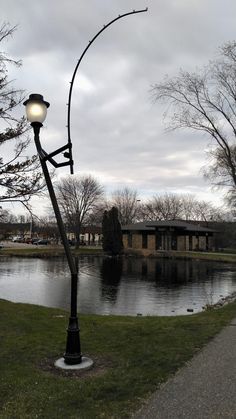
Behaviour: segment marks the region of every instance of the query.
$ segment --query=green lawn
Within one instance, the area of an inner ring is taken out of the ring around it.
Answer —
[[[34,246],[36,247],[9,248],[5,247],[5,248],[0,249],[0,256],[9,256],[32,257],[54,257],[64,255],[64,251],[63,247],[53,246]],[[151,257],[163,257],[187,259],[197,259],[227,262],[236,263],[236,255],[231,248],[232,253],[221,252],[191,252],[171,251],[163,253],[156,254]],[[102,248],[98,247],[89,247],[80,247],[79,249],[71,248],[72,252],[75,256],[80,255],[87,254],[102,255],[104,254]],[[133,256],[140,256],[140,252],[133,252]]]
[[[196,251],[188,252],[183,252],[177,251],[179,252],[170,252],[169,255],[170,257],[181,258],[195,259],[206,260],[228,262],[236,263],[236,255],[235,253],[217,252],[194,252]]]
[[[51,257],[60,256],[65,254],[63,247],[53,246],[35,246],[35,247],[9,248],[5,247],[5,248],[0,249],[0,255],[5,256],[12,256],[35,257]],[[99,255],[104,253],[101,248],[82,247],[78,249],[72,248],[72,254],[76,255],[87,254],[95,254]]]
[[[16,304],[0,300],[0,363],[1,367],[0,382],[0,419],[9,418],[83,418],[128,418],[155,389],[189,359],[236,315],[236,303],[230,304],[219,310],[213,310],[189,316],[169,317],[137,317],[80,315],[81,331],[81,341],[83,354],[92,358],[95,362],[94,368],[89,371],[81,373],[70,373],[60,372],[53,367],[53,362],[62,356],[65,346],[67,319],[68,314],[64,311],[23,304]]]

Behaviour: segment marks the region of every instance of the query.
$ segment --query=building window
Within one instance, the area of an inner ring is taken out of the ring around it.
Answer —
[[[128,235],[128,247],[131,248],[132,248],[132,235],[130,232]]]
[[[147,234],[146,233],[142,233],[142,247],[143,249],[147,249]]]

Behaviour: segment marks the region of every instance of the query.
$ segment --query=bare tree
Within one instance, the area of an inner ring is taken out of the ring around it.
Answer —
[[[143,219],[145,216],[147,220],[155,221],[162,220],[172,220],[177,219],[181,217],[181,213],[182,205],[181,198],[177,195],[170,193],[166,193],[163,195],[156,195],[143,206],[142,205],[143,215]]]
[[[0,222],[7,223],[5,222],[9,222],[10,216],[9,212],[1,207],[0,208]]]
[[[60,236],[58,228],[55,217],[48,216],[44,216],[36,219],[34,217],[30,218],[27,217],[27,221],[31,224],[31,236],[35,236],[37,237],[38,235],[43,236],[43,237],[53,239],[54,243],[59,243],[60,239]]]
[[[210,152],[211,162],[205,170],[205,174],[211,181],[215,185],[227,187],[229,192],[235,194],[236,184],[236,94],[236,41],[232,41],[222,46],[218,58],[210,62],[206,67],[201,70],[191,73],[181,70],[178,76],[172,78],[166,77],[164,81],[153,86],[153,94],[156,101],[163,100],[168,103],[169,107],[168,114],[170,116],[168,127],[170,129],[186,128],[206,133],[212,140],[212,148]]]
[[[143,219],[144,221],[173,220],[179,219],[189,221],[193,220],[200,221],[218,221],[223,219],[224,215],[221,209],[214,206],[209,202],[200,200],[197,200],[194,196],[187,194],[186,195],[180,194],[167,193],[163,195],[156,195],[150,200],[145,204],[142,205]]]
[[[140,209],[139,207],[140,205],[138,197],[137,191],[134,190],[127,187],[126,187],[122,189],[118,189],[113,192],[111,202],[111,206],[116,207],[118,210],[120,223],[123,225],[126,225],[134,222],[137,221],[138,215]]]
[[[37,194],[43,189],[44,185],[41,172],[39,169],[39,164],[37,156],[28,156],[27,152],[29,141],[25,136],[27,130],[27,126],[25,118],[17,118],[14,114],[17,107],[22,103],[23,97],[23,91],[14,88],[8,78],[8,73],[7,66],[10,64],[17,66],[21,66],[21,62],[8,58],[6,54],[0,51],[0,142],[0,146],[7,145],[11,148],[12,141],[14,141],[14,146],[12,150],[11,157],[6,161],[0,156],[0,202],[16,201],[20,201],[25,204],[30,200],[31,196]],[[0,27],[0,43],[7,40],[13,33],[16,28],[8,26],[10,24],[3,24]],[[11,153],[8,150],[8,155]]]
[[[210,221],[222,221],[225,217],[225,215],[221,209],[216,207],[210,203],[204,200],[200,201],[195,200],[195,205],[193,213],[193,220],[209,222]]]
[[[103,200],[99,200],[94,206],[92,210],[89,214],[87,218],[87,223],[92,226],[101,225],[102,223],[104,211],[108,211],[110,207],[110,206],[109,202],[105,199],[101,199]]]
[[[99,201],[103,196],[103,189],[96,179],[91,176],[82,176],[80,177],[76,175],[64,178],[57,184],[58,195],[58,200],[69,229],[74,233],[76,240],[78,246],[79,244],[81,227],[87,223],[90,215]]]

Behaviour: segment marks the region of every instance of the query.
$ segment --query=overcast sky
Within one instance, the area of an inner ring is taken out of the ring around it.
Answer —
[[[11,69],[10,76],[16,78],[15,85],[25,89],[27,95],[31,93],[41,93],[51,105],[41,135],[44,148],[51,151],[67,143],[66,119],[69,85],[76,63],[87,44],[104,24],[123,13],[148,7],[148,12],[129,16],[116,22],[103,32],[87,52],[76,76],[72,99],[71,132],[76,173],[94,175],[104,186],[107,192],[126,186],[137,189],[141,201],[157,193],[172,192],[194,194],[197,198],[209,200],[218,205],[221,201],[222,192],[213,193],[200,172],[206,157],[205,151],[209,142],[208,138],[190,131],[166,133],[163,121],[163,112],[167,107],[152,103],[150,91],[151,85],[162,80],[166,74],[176,75],[180,68],[191,70],[203,66],[216,56],[218,47],[227,41],[235,39],[236,0],[170,0],[166,1],[142,0],[42,0],[38,1],[20,0],[0,0],[1,20],[19,26],[13,38],[2,46],[12,57],[22,59],[23,65],[20,70]],[[65,173],[68,169],[57,170],[58,175]]]

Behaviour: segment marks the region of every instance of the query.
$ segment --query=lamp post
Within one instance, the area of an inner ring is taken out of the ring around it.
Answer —
[[[47,166],[47,161],[51,163],[56,168],[68,165],[70,166],[70,173],[73,174],[72,145],[70,131],[70,115],[73,84],[80,64],[86,52],[99,35],[111,25],[122,18],[139,13],[147,12],[148,8],[140,10],[136,10],[120,15],[105,25],[98,32],[91,40],[82,53],[74,70],[70,86],[68,102],[67,124],[68,136],[68,143],[53,152],[49,154],[42,148],[40,141],[40,131],[47,114],[47,109],[50,105],[48,102],[44,101],[43,96],[39,94],[31,94],[28,99],[23,103],[26,107],[27,118],[34,130],[34,139],[44,176],[57,222],[58,227],[70,270],[71,274],[71,308],[67,333],[67,338],[66,351],[64,355],[64,363],[68,365],[84,368],[90,367],[93,363],[93,361],[81,355],[80,339],[78,322],[77,307],[77,294],[78,272],[74,259],[72,255],[62,219],[56,197]],[[57,163],[53,158],[61,152],[67,160],[61,163]],[[57,366],[63,367],[60,362]]]
[[[71,275],[71,308],[67,333],[66,351],[64,355],[64,362],[69,365],[81,364],[83,360],[81,353],[79,327],[78,327],[77,304],[77,290],[78,274],[76,265],[73,257],[71,251],[66,234],[59,207],[50,176],[47,165],[48,160],[54,167],[58,167],[72,164],[71,160],[62,163],[58,163],[52,158],[68,148],[68,144],[49,154],[46,153],[43,149],[40,142],[40,129],[42,126],[47,114],[47,109],[50,105],[48,102],[44,101],[43,96],[39,94],[31,94],[25,102],[27,118],[34,130],[34,139],[37,151],[48,190],[55,215],[62,242],[64,247]],[[63,156],[68,157],[65,152]]]

